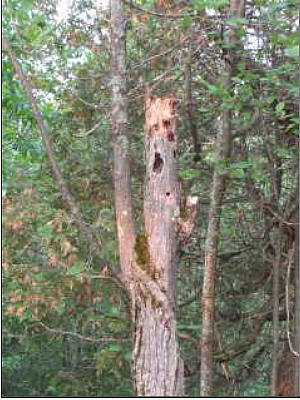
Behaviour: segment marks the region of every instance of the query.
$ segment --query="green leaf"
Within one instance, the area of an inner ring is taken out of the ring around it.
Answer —
[[[113,343],[108,346],[108,350],[112,352],[121,352],[122,350],[122,346],[118,344],[114,343]]]
[[[180,24],[182,28],[187,28],[192,24],[193,20],[194,19],[190,16],[185,16],[185,17],[181,19]]]
[[[276,106],[275,110],[277,115],[281,115],[284,109],[285,105],[285,103],[283,102],[279,102]]]
[[[127,361],[131,361],[132,359],[132,353],[130,352],[126,352],[124,355],[124,360]]]
[[[227,20],[227,24],[231,26],[239,26],[248,24],[248,20],[244,18],[234,17],[231,18]]]
[[[75,262],[69,270],[70,274],[75,275],[76,275],[82,272],[83,271],[83,267],[81,263],[79,262]]]
[[[199,331],[201,329],[201,325],[197,324],[183,325],[185,324],[179,324],[178,327],[178,329],[188,330],[192,330]]]
[[[193,7],[197,10],[202,10],[206,8],[217,9],[224,7],[229,4],[227,3],[230,1],[226,0],[194,0],[193,5]]]
[[[34,274],[34,279],[39,282],[41,282],[47,280],[47,277],[46,277],[44,272],[39,272]]]
[[[201,172],[200,170],[190,169],[186,169],[184,170],[179,172],[180,177],[184,179],[189,179],[196,178],[201,176]]]
[[[299,56],[299,46],[297,46],[299,45],[295,46],[285,49],[285,51],[284,51],[286,56],[289,57],[294,58],[298,58]]]

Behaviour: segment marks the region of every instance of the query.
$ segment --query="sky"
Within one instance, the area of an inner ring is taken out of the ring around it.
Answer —
[[[58,22],[61,22],[67,18],[68,16],[71,5],[74,0],[58,0],[57,7],[58,18]],[[95,6],[97,8],[107,8],[110,0],[94,0]]]

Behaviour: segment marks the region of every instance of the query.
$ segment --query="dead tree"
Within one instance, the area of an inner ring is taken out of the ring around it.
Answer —
[[[127,129],[128,120],[127,113],[126,83],[125,26],[124,4],[122,0],[114,0],[111,5],[111,52],[112,134],[114,161],[114,178],[115,204],[119,249],[119,255],[123,281],[132,300],[132,312],[134,337],[133,364],[133,377],[137,396],[174,396],[183,394],[183,366],[180,358],[176,330],[174,287],[174,276],[176,264],[176,220],[178,216],[178,193],[175,164],[176,157],[175,106],[176,100],[171,96],[160,98],[146,98],[146,164],[147,168],[144,207],[144,229],[136,235],[130,185],[130,171],[128,159],[129,151]]]
[[[146,175],[144,209],[144,231],[137,235],[135,248],[136,256],[134,265],[135,283],[132,295],[134,300],[134,378],[138,396],[176,396],[183,395],[183,365],[179,352],[179,347],[176,334],[175,302],[174,293],[174,277],[176,264],[177,222],[179,211],[179,196],[175,165],[176,157],[175,106],[175,100],[171,95],[163,98],[153,97],[146,99]]]

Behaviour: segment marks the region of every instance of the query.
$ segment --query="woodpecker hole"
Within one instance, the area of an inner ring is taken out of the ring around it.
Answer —
[[[166,192],[166,196],[170,196],[170,192]]]
[[[153,172],[160,173],[162,170],[164,162],[162,158],[160,157],[160,153],[156,152],[155,153],[155,157],[153,167]]]
[[[175,139],[175,137],[173,132],[170,132],[167,134],[167,138],[169,142],[170,140],[172,143]]]

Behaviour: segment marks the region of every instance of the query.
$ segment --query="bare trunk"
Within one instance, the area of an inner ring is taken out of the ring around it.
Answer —
[[[213,364],[214,342],[214,318],[215,296],[215,290],[214,286],[218,247],[219,235],[219,228],[222,202],[226,185],[226,162],[230,159],[232,138],[231,119],[231,110],[224,110],[221,115],[217,141],[217,153],[216,166],[213,177],[213,181],[207,233],[205,249],[205,267],[202,296],[202,328],[200,376],[201,380],[201,396],[211,397],[213,394]],[[229,92],[231,88],[231,77],[233,70],[235,60],[233,54],[238,46],[238,39],[233,28],[227,32],[227,40],[232,48],[231,53],[224,61],[224,69],[222,75],[223,85]],[[231,0],[230,7],[230,16],[243,16],[244,12],[244,0]],[[233,42],[235,45],[233,50],[232,46]]]
[[[281,250],[281,234],[282,236],[281,225],[277,232],[276,255],[273,267],[273,338],[272,361],[271,386],[271,396],[277,396],[278,370],[278,364],[279,342],[279,331],[280,327],[279,322],[279,282],[280,272]]]
[[[221,174],[219,170],[215,170],[213,178],[213,184],[211,196],[211,201],[209,213],[209,219],[205,249],[205,268],[203,284],[202,299],[202,329],[201,352],[201,367],[200,371],[201,377],[201,396],[212,396],[213,392],[213,363],[214,329],[214,313],[215,293],[214,286],[217,257],[217,252],[219,236],[219,227],[222,201],[224,194],[226,179],[226,174]],[[223,112],[222,121],[219,133],[219,141],[218,146],[220,147],[217,162],[224,162],[230,156],[231,142],[231,124],[230,126],[231,117],[229,111]]]
[[[300,302],[299,279],[299,223],[295,228],[295,252],[294,256],[295,268],[295,274],[294,278],[295,286],[295,304],[294,313],[295,317],[294,324],[294,344],[295,350],[298,354],[298,357],[295,357],[294,364],[295,362],[294,375],[294,396],[299,398],[300,394],[300,356],[299,358],[300,350],[300,344],[299,346],[300,336],[299,332],[300,330],[300,308],[299,304]],[[297,209],[295,213],[295,222],[298,223],[299,221],[299,178],[298,176],[297,195],[296,201]]]
[[[300,342],[300,333],[299,335],[300,327],[300,308],[299,304],[300,302],[299,279],[299,224],[296,228],[295,243],[295,310],[294,333],[294,343],[295,349],[299,356],[300,351],[299,340]],[[294,379],[294,396],[299,398],[300,394],[300,376],[299,378],[300,372],[300,357],[298,356],[295,360]],[[296,220],[298,223],[299,219],[299,204],[298,209]]]
[[[179,347],[176,335],[174,276],[176,264],[176,223],[178,216],[178,190],[175,165],[176,151],[175,124],[175,99],[170,96],[163,98],[147,98],[146,103],[146,123],[147,127],[146,144],[146,183],[144,209],[145,231],[138,235],[135,248],[136,252],[136,259],[135,270],[137,279],[134,298],[135,318],[134,371],[137,396],[176,396],[183,395],[183,367],[179,352]]]
[[[127,110],[126,87],[126,65],[125,42],[125,18],[123,0],[114,0],[111,5],[111,69],[112,77],[111,82],[112,104],[112,110],[111,114],[112,120],[113,142],[114,168],[114,183],[115,207],[117,226],[119,249],[119,254],[123,280],[128,288],[131,277],[131,266],[134,256],[135,231],[133,215],[133,210],[130,186],[130,171],[128,157],[129,145],[128,147],[127,127],[128,121]]]
[[[188,52],[185,68],[185,121],[187,130],[192,138],[194,146],[194,161],[200,161],[201,143],[198,136],[197,122],[195,106],[192,94],[192,70],[191,66],[192,62],[192,46],[190,45]]]
[[[119,253],[123,279],[131,295],[134,337],[133,366],[133,376],[137,396],[174,396],[183,394],[183,368],[176,336],[176,328],[174,286],[173,282],[176,262],[176,213],[178,209],[178,197],[175,164],[176,151],[175,132],[175,100],[172,96],[161,99],[147,98],[146,121],[148,127],[146,141],[147,174],[144,207],[144,231],[136,235],[135,231],[130,186],[130,173],[128,159],[127,118],[125,62],[125,24],[123,4],[122,0],[114,0],[111,5],[111,63],[112,79],[111,83],[114,165],[115,204],[119,246]]]

